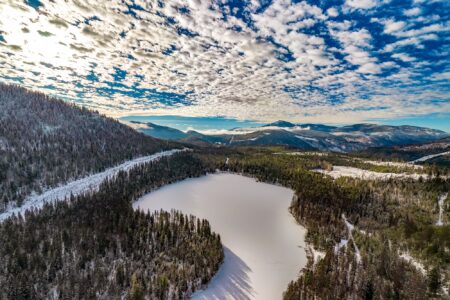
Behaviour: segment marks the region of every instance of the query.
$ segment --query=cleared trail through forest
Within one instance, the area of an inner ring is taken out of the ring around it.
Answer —
[[[433,158],[445,155],[450,154],[450,151],[446,151],[446,152],[439,153],[425,156],[415,160],[409,162],[413,164],[419,162],[423,162]]]
[[[436,223],[436,225],[441,226],[445,225],[444,224],[443,220],[443,216],[445,200],[447,198],[448,194],[449,193],[444,193],[446,194],[441,195],[438,200],[439,210],[439,215],[438,220]]]
[[[157,160],[163,157],[169,156],[182,151],[186,151],[189,149],[171,149],[173,150],[163,151],[147,156],[140,157],[123,163],[114,167],[105,170],[105,171],[98,173],[76,180],[67,183],[63,185],[46,191],[39,195],[32,195],[26,198],[20,207],[12,207],[8,209],[0,214],[0,223],[13,215],[23,214],[30,209],[39,209],[43,207],[45,203],[60,201],[63,201],[67,199],[72,195],[76,196],[88,191],[93,191],[98,190],[102,182],[117,175],[121,171],[128,171],[138,165]]]

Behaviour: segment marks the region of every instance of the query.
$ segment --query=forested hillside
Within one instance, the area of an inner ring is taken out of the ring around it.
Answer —
[[[433,142],[409,145],[386,147],[379,147],[369,148],[363,151],[356,153],[359,157],[365,157],[373,159],[383,159],[403,161],[412,161],[426,156],[450,151],[450,136]],[[440,161],[444,163],[443,165],[450,166],[450,160],[448,156],[446,157],[440,157]],[[432,160],[428,160],[423,162],[433,164]]]
[[[307,170],[323,164],[330,164],[325,157],[307,157],[288,155],[275,155],[268,149],[259,149],[253,148],[235,153],[219,150],[210,150],[210,154],[202,154],[203,159],[223,170],[241,173],[256,177],[260,180],[271,183],[275,183],[292,188],[296,192],[291,207],[291,212],[298,222],[308,229],[306,240],[313,248],[322,253],[322,259],[312,256],[308,265],[303,271],[298,279],[290,284],[284,296],[285,299],[423,299],[442,298],[450,287],[450,256],[448,250],[450,246],[450,209],[448,193],[450,189],[449,179],[434,178],[430,180],[393,179],[385,181],[340,178],[335,180]],[[439,223],[438,199],[442,199],[444,223]]]
[[[148,213],[132,210],[132,200],[162,185],[190,177],[203,175],[208,169],[203,162],[187,154],[180,154],[169,158],[139,166],[104,183],[99,191],[75,198],[70,201],[47,205],[40,212],[28,212],[26,218],[18,217],[11,218],[0,224],[0,299],[186,299],[194,291],[206,284],[216,272],[223,259],[223,252],[219,236],[211,231],[208,221],[174,212]]]
[[[97,172],[130,158],[176,147],[168,142],[161,142],[138,132],[112,119],[104,117],[95,112],[51,98],[42,93],[32,92],[16,86],[0,84],[0,213],[9,205],[20,204],[26,196],[33,192],[39,193],[44,189],[55,186],[70,179],[82,177],[90,173]]]

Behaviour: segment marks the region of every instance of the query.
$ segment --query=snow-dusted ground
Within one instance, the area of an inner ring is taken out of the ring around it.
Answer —
[[[71,194],[75,196],[83,193],[89,191],[97,190],[102,182],[107,179],[117,175],[121,171],[128,171],[138,165],[159,159],[165,156],[169,156],[181,151],[186,151],[187,149],[181,150],[177,149],[161,152],[148,156],[140,157],[126,162],[114,167],[108,169],[102,172],[98,173],[76,180],[55,188],[46,191],[42,194],[38,195],[33,195],[26,198],[22,206],[9,208],[4,212],[0,214],[0,222],[15,214],[23,214],[26,210],[33,209],[41,209],[45,203],[56,201],[62,201],[70,197]]]
[[[411,168],[420,169],[424,167],[421,165],[415,165],[410,162],[397,162],[381,161],[363,160],[361,160],[365,163],[367,163],[380,166],[384,166],[403,167],[407,167]]]
[[[447,199],[448,193],[444,193],[446,194],[441,195],[438,200],[439,210],[439,214],[438,220],[435,225],[442,226],[444,225],[443,220],[444,204],[446,197]]]
[[[428,178],[428,174],[419,174],[415,173],[411,174],[405,173],[388,173],[376,172],[357,168],[353,167],[343,166],[333,166],[333,170],[329,171],[327,170],[318,169],[312,170],[314,171],[328,175],[334,178],[345,177],[343,176],[364,179],[377,179],[386,180],[392,178],[412,178],[417,180],[421,177],[425,179]]]
[[[316,138],[306,137],[308,136],[295,135],[295,137],[299,139],[309,141],[318,142],[320,141]]]
[[[328,152],[316,152],[308,151],[306,152],[277,152],[272,154],[277,155],[288,155],[309,156],[328,156]]]
[[[446,151],[446,152],[439,153],[425,156],[420,158],[413,161],[410,162],[412,163],[423,162],[436,157],[445,155],[450,154],[450,151]]]
[[[307,263],[304,239],[305,230],[297,224],[288,210],[293,194],[292,190],[282,187],[258,182],[254,179],[234,174],[220,173],[184,181],[166,186],[139,199],[133,206],[137,209],[154,211],[162,209],[167,210],[176,209],[208,220],[214,231],[220,234],[224,245],[225,261],[206,289],[193,294],[193,299],[234,299],[245,300],[249,299],[270,300],[280,299],[289,282],[297,278],[299,272]]]
[[[317,264],[321,259],[325,258],[326,254],[325,252],[317,250],[312,247],[308,247],[308,251],[310,251],[314,261],[314,264]]]
[[[341,239],[339,243],[337,244],[336,245],[334,249],[336,254],[341,248],[342,248],[347,246],[348,244],[348,239]]]
[[[358,263],[361,263],[362,261],[361,255],[359,249],[356,244],[353,237],[353,232],[355,229],[354,225],[349,222],[348,221],[343,213],[342,217],[347,228],[348,232],[348,240],[341,240],[340,244],[344,241],[348,241],[346,242],[345,243],[346,246],[349,240],[351,240],[354,246],[356,259]]]
[[[400,257],[411,264],[424,275],[426,275],[426,270],[423,264],[419,262],[407,252],[399,254],[399,258]]]

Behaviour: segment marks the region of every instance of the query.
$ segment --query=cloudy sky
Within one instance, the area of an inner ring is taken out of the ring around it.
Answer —
[[[108,1],[93,0],[42,1],[0,0],[0,81],[15,83],[63,98],[117,117],[128,115],[174,115],[196,117],[215,117],[266,122],[280,119],[298,122],[350,123],[371,120],[430,120],[450,117],[450,37],[450,2],[435,0],[359,0],[321,1],[255,0],[180,0],[162,1],[138,0]]]

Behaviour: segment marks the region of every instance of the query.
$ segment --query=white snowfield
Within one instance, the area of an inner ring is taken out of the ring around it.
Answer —
[[[417,180],[421,177],[424,179],[430,178],[427,174],[423,174],[413,173],[412,174],[406,173],[388,173],[376,172],[357,168],[353,167],[343,166],[333,166],[333,170],[329,171],[327,170],[317,169],[313,170],[313,171],[325,174],[330,176],[334,178],[345,177],[349,177],[363,179],[372,180],[374,179],[387,180],[391,178],[400,178],[402,179],[407,178],[411,178]]]
[[[450,151],[446,151],[446,152],[439,153],[425,156],[420,158],[413,161],[410,162],[412,163],[423,162],[433,158],[441,156],[450,154]]]
[[[22,206],[9,208],[4,212],[0,214],[0,223],[13,215],[13,214],[17,215],[21,214],[30,209],[39,209],[43,207],[45,203],[60,201],[63,201],[67,199],[72,195],[76,196],[88,191],[97,191],[102,182],[117,175],[121,171],[129,171],[135,166],[157,160],[163,157],[172,155],[176,153],[190,150],[186,148],[184,149],[175,149],[156,153],[152,155],[141,157],[128,161],[99,173],[94,174],[68,183],[58,187],[48,190],[39,195],[32,195],[26,198]]]
[[[289,212],[289,208],[294,192],[286,188],[256,181],[256,179],[228,173],[218,173],[186,180],[165,186],[142,197],[133,204],[134,209],[157,211],[161,209],[168,211],[175,209],[189,215],[194,215],[202,219],[208,219],[213,231],[220,234],[225,256],[223,263],[216,274],[204,289],[197,291],[190,300],[280,300],[290,281],[298,278],[298,273],[307,263],[306,245],[304,241],[305,229],[300,226]]]

